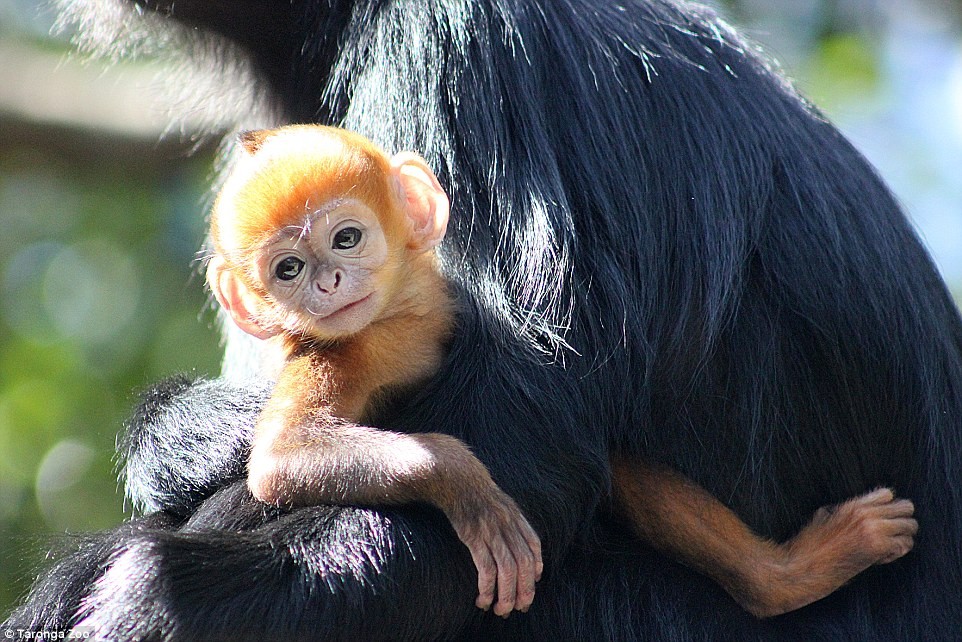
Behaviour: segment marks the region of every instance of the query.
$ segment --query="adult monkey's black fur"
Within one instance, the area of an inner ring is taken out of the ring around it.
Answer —
[[[962,628],[962,325],[945,287],[892,198],[863,158],[717,19],[697,7],[665,1],[517,0],[141,2],[148,20],[216,32],[245,48],[282,121],[324,121],[357,129],[390,150],[418,149],[438,171],[455,207],[443,260],[466,305],[462,324],[444,371],[423,393],[385,412],[385,426],[450,432],[466,440],[505,490],[516,497],[545,539],[547,569],[530,613],[503,621],[475,610],[472,562],[438,513],[417,507],[381,511],[320,507],[280,514],[253,506],[242,485],[244,439],[262,394],[218,382],[170,382],[156,392],[129,428],[127,481],[137,502],[156,514],[80,544],[55,565],[9,622],[26,627],[65,627],[83,617],[106,637],[121,639],[351,639],[503,636],[530,639],[952,639]],[[921,530],[914,552],[894,564],[873,568],[818,604],[772,621],[757,621],[736,607],[717,586],[633,542],[605,509],[610,451],[635,453],[677,468],[702,484],[763,534],[785,538],[817,507],[886,484],[915,501]],[[94,11],[83,30],[114,14]]]

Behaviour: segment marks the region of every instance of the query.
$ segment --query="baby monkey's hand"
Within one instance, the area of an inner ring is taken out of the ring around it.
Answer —
[[[495,615],[506,617],[514,610],[527,611],[534,600],[535,583],[540,579],[543,567],[540,539],[512,498],[500,489],[485,467],[462,441],[450,436],[436,433],[416,433],[411,436],[430,457],[425,458],[420,469],[414,467],[411,481],[416,484],[412,499],[426,499],[443,510],[462,542],[468,547],[478,572],[478,596],[475,605],[487,611],[494,604]]]
[[[462,497],[447,513],[456,533],[469,550],[478,571],[478,597],[475,605],[487,611],[494,601],[496,590],[497,602],[494,606],[494,613],[505,618],[514,610],[526,612],[533,602],[536,582],[540,579],[543,568],[540,539],[513,500],[492,482],[489,487],[478,493]]]

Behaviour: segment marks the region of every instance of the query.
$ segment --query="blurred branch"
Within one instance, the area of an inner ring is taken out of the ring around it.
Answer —
[[[174,157],[181,156],[194,149],[205,133],[224,132],[227,124],[211,120],[205,113],[188,114],[176,133],[168,131],[170,120],[167,114],[171,101],[162,83],[160,70],[147,66],[117,66],[105,69],[62,54],[41,49],[13,40],[0,40],[0,132],[7,143],[42,138],[44,145],[89,159],[105,152],[114,155]]]

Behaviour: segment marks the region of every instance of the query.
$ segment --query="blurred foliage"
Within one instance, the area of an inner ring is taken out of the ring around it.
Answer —
[[[193,257],[203,238],[203,196],[211,159],[208,155],[162,163],[103,157],[75,163],[54,149],[6,145],[0,148],[0,346],[0,578],[0,612],[22,592],[40,554],[36,533],[99,530],[121,521],[123,502],[115,480],[113,456],[115,436],[135,401],[134,391],[173,372],[216,373],[220,354],[209,316],[199,318],[206,299]]]
[[[0,112],[0,478],[0,617],[25,589],[52,534],[107,528],[123,519],[123,499],[115,480],[114,439],[135,401],[134,391],[178,370],[210,375],[218,370],[219,352],[210,314],[202,315],[206,300],[193,256],[203,237],[203,211],[212,154],[206,151],[188,160],[166,146],[139,145],[135,153],[123,149],[129,141],[117,140],[65,152],[59,138],[89,139],[91,133],[59,132],[7,137]],[[875,104],[886,89],[885,46],[878,36],[879,25],[902,4],[867,0],[717,0],[725,14],[776,57],[805,94],[834,117]],[[39,48],[63,47],[65,43],[46,36],[52,17],[33,0],[0,0],[0,38],[14,36]],[[961,2],[946,0],[904,0],[909,4],[957,25]],[[937,176],[938,172],[917,164],[904,171],[909,175]],[[890,181],[895,171],[882,167]],[[889,156],[905,157],[903,148]],[[923,148],[920,157],[933,155]]]
[[[822,40],[805,66],[800,72],[799,82],[803,83],[809,98],[823,109],[831,111],[842,102],[848,102],[869,95],[878,90],[879,82],[878,53],[875,46],[862,35],[854,33],[833,33]]]

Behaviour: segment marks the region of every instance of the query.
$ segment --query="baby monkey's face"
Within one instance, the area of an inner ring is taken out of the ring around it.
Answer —
[[[326,340],[341,339],[405,311],[420,294],[424,282],[415,277],[426,264],[418,258],[432,251],[445,236],[450,204],[436,176],[418,154],[403,151],[389,158],[368,140],[344,130],[305,125],[246,133],[240,140],[246,154],[238,163],[227,180],[211,212],[211,232],[214,251],[207,268],[207,280],[216,299],[240,329],[262,340],[285,334],[291,339]]]
[[[287,227],[278,231],[257,255],[257,274],[274,305],[266,306],[262,323],[317,338],[332,339],[358,332],[373,321],[382,307],[380,288],[384,279],[389,253],[388,244],[376,214],[363,202],[346,198],[330,202],[306,214],[303,225]]]

